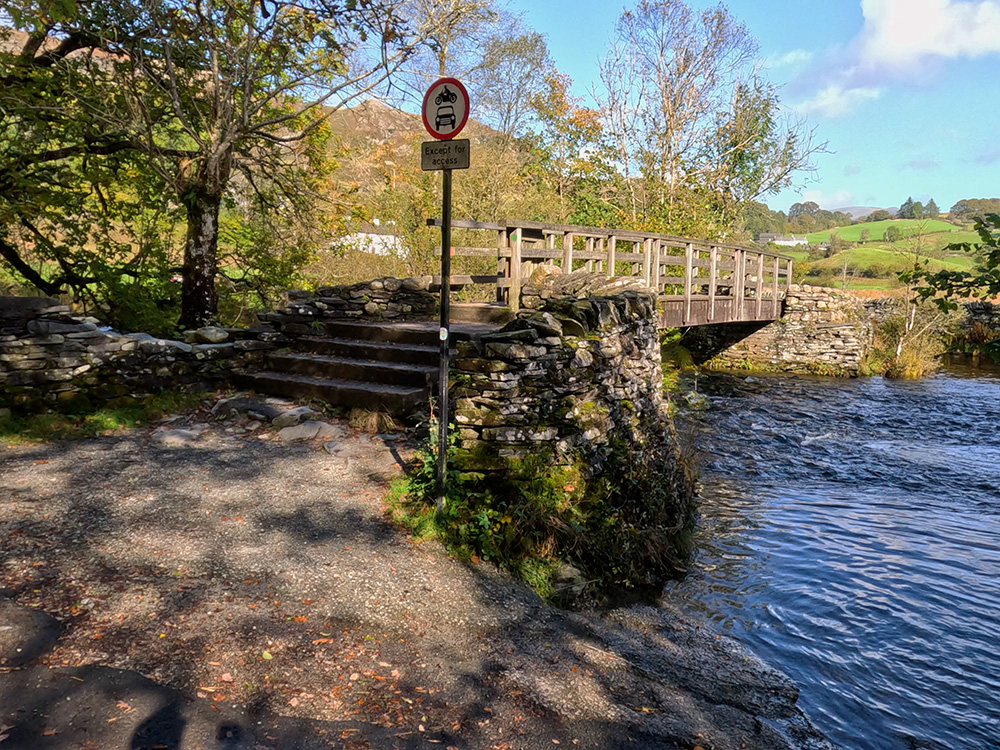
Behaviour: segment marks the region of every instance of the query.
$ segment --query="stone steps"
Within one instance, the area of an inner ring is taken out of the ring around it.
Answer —
[[[301,352],[366,361],[430,366],[436,364],[439,358],[439,347],[435,345],[405,344],[377,341],[370,341],[314,336],[304,336],[296,340],[296,349]]]
[[[300,352],[272,354],[268,358],[268,370],[270,371],[321,378],[328,378],[332,372],[340,379],[369,383],[415,387],[425,387],[438,381],[439,365],[421,365],[406,363],[370,361],[348,357],[323,355]]]
[[[235,378],[239,386],[260,392],[300,399],[316,399],[332,405],[350,408],[381,409],[397,416],[405,416],[415,411],[427,399],[428,389],[424,387],[414,387],[373,383],[365,383],[347,379],[327,378],[275,372],[246,373]]]
[[[437,323],[432,321],[391,323],[348,320],[325,321],[320,327],[312,325],[310,334],[293,337],[290,349],[268,354],[261,371],[244,373],[236,380],[240,385],[260,392],[296,398],[318,399],[337,406],[384,410],[398,417],[409,416],[427,402],[439,380],[440,347]],[[461,314],[474,321],[456,323],[451,329],[452,342],[468,340],[497,329],[497,324],[478,322],[495,314],[490,310],[473,309]]]

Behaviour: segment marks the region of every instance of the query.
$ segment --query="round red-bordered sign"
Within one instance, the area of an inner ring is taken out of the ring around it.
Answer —
[[[422,107],[422,117],[425,128],[432,137],[438,140],[450,140],[457,136],[464,128],[469,118],[470,104],[468,92],[460,81],[451,77],[439,79],[431,85],[425,95]]]

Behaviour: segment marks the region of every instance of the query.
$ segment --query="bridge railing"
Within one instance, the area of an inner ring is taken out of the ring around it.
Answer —
[[[457,220],[452,222],[453,229],[481,231],[492,237],[490,242],[478,247],[465,246],[453,247],[454,256],[496,257],[496,274],[452,276],[452,284],[495,284],[497,301],[517,310],[522,286],[538,263],[556,263],[567,273],[582,268],[611,277],[624,276],[638,277],[660,294],[665,326],[776,319],[781,313],[781,304],[792,278],[793,258],[765,250],[654,233],[509,220],[503,224]],[[440,226],[440,220],[429,220],[428,225]]]

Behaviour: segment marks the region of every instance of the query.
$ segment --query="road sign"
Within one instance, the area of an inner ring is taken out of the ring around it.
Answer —
[[[468,120],[470,105],[468,93],[461,82],[453,78],[443,78],[436,81],[427,91],[423,100],[422,115],[424,125],[430,135],[437,140],[450,140],[456,137],[464,128]]]
[[[421,144],[421,170],[426,171],[461,169],[468,169],[470,165],[470,139],[460,139],[458,140],[425,142]]]

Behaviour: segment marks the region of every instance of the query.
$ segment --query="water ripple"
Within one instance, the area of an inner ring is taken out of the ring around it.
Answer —
[[[913,383],[797,378],[703,378],[698,382],[714,402],[715,409],[692,417],[682,430],[701,451],[703,503],[697,557],[686,579],[669,585],[665,595],[731,631],[792,676],[802,689],[801,703],[817,725],[837,743],[852,750],[984,750],[1000,748],[1000,430],[1000,379],[941,376]]]

